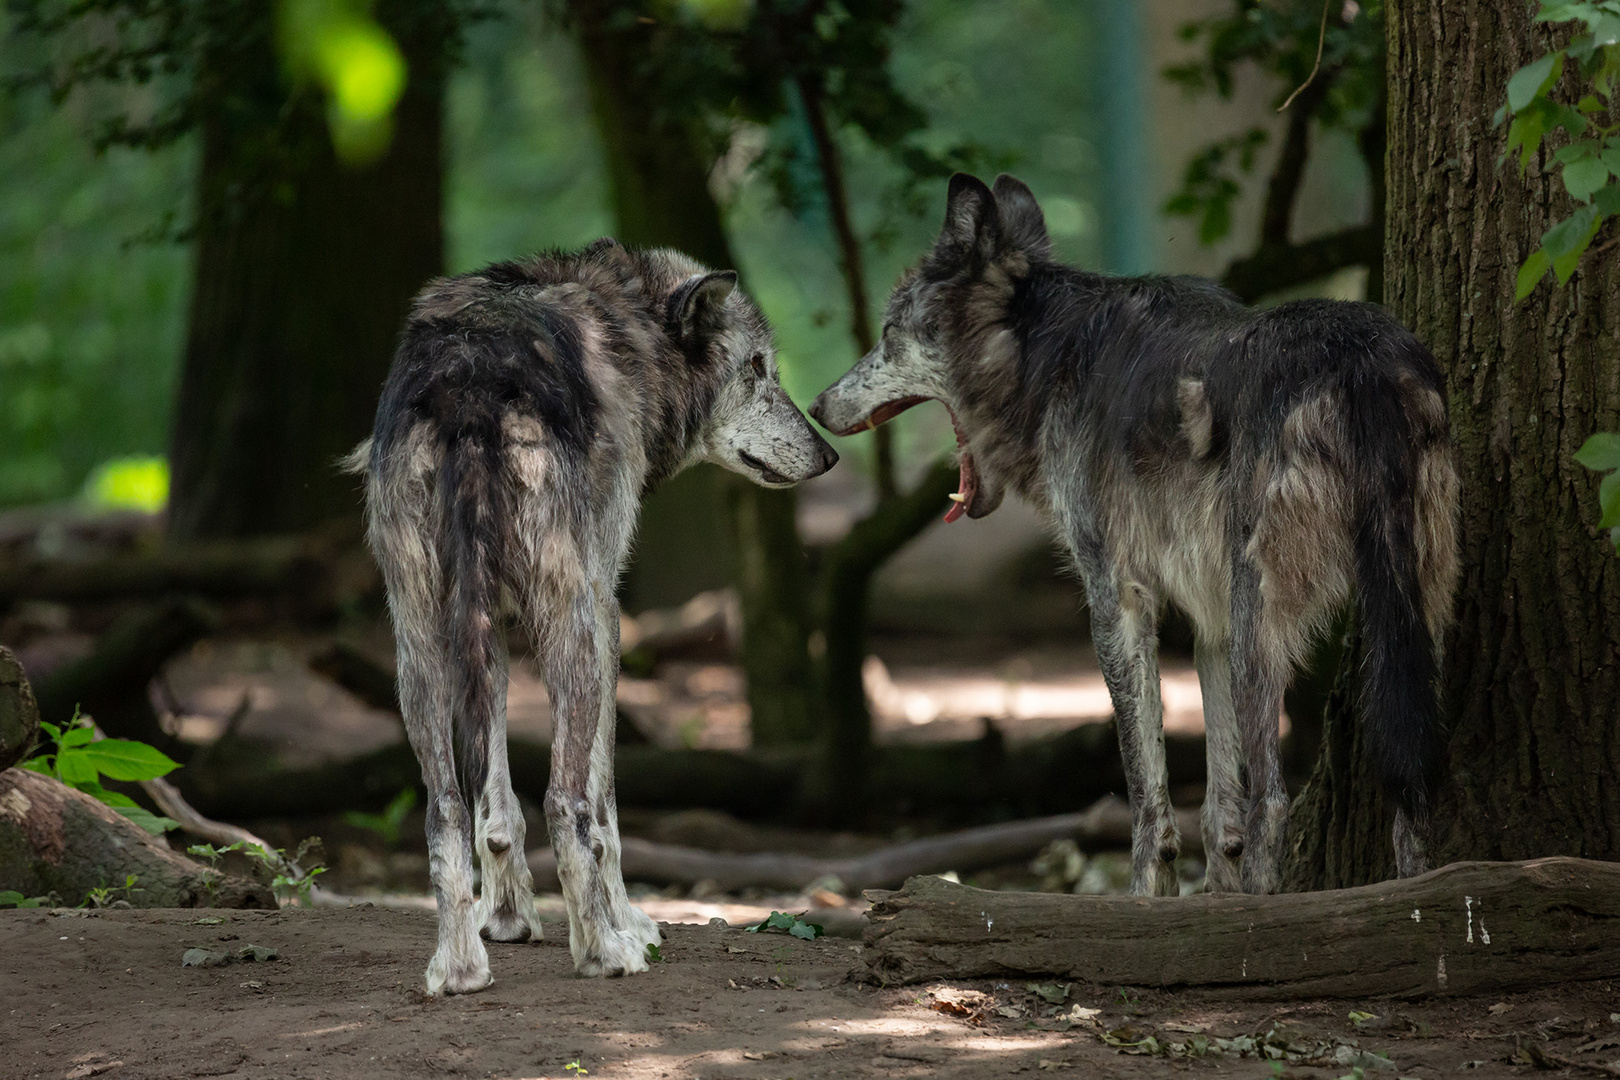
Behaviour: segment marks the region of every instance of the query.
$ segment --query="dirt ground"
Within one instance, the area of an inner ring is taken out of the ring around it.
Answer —
[[[418,989],[435,930],[431,913],[362,908],[243,912],[175,910],[0,911],[0,963],[8,1012],[0,1039],[0,1077],[135,1078],[568,1077],[770,1080],[836,1077],[982,1077],[1021,1073],[1110,1077],[1186,1074],[1230,1077],[1517,1076],[1548,1069],[1567,1075],[1620,1075],[1620,986],[1600,983],[1564,985],[1525,995],[1430,1002],[1328,1001],[1258,1004],[1136,989],[1045,984],[1036,993],[1026,981],[877,989],[852,981],[861,946],[847,939],[802,940],[682,923],[666,927],[665,963],[627,980],[585,980],[574,976],[560,925],[538,943],[491,947],[494,986],[474,996],[430,1000]],[[183,968],[186,949],[236,950],[250,944],[274,948],[276,960]],[[1265,1059],[1267,1044],[1275,1054],[1315,1053],[1316,1064]]]

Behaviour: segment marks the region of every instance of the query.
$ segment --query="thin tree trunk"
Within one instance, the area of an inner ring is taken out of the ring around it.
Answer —
[[[708,187],[708,169],[694,132],[668,115],[654,62],[657,26],[626,20],[627,6],[608,0],[570,0],[568,10],[579,36],[599,131],[604,143],[620,239],[631,244],[673,247],[715,268],[736,268],[716,203]],[[805,556],[796,531],[796,497],[792,490],[767,490],[736,476],[710,471],[707,492],[694,482],[684,485],[684,498],[710,500],[727,515],[734,547],[734,571],[744,626],[739,657],[747,680],[753,742],[761,746],[803,741],[815,731],[810,693],[807,612],[804,600]],[[686,535],[682,543],[726,555],[719,535]],[[658,553],[643,547],[631,578],[658,571]],[[658,512],[650,505],[643,516]]]
[[[1389,126],[1385,297],[1389,308],[1434,351],[1446,373],[1452,429],[1460,453],[1462,577],[1442,673],[1443,714],[1451,732],[1449,779],[1436,813],[1433,859],[1519,859],[1558,854],[1620,859],[1620,562],[1597,528],[1597,478],[1571,459],[1589,433],[1620,427],[1620,260],[1614,249],[1587,258],[1566,287],[1544,283],[1522,304],[1513,301],[1516,270],[1546,228],[1573,208],[1558,179],[1535,161],[1525,175],[1500,159],[1505,131],[1490,121],[1512,72],[1548,47],[1548,33],[1532,24],[1532,8],[1470,0],[1402,0],[1387,5]],[[1330,707],[1318,776],[1292,816],[1294,848],[1290,879],[1297,888],[1370,881],[1388,871],[1386,824],[1345,693]],[[1311,835],[1334,829],[1355,833],[1336,844],[1312,844]]]
[[[218,44],[199,77],[212,84],[203,118],[199,221],[187,345],[171,439],[170,537],[178,541],[295,532],[341,516],[358,516],[359,498],[352,478],[339,474],[333,462],[369,433],[379,392],[410,297],[442,267],[441,190],[441,118],[444,40],[455,30],[443,17],[398,18],[397,5],[383,4],[378,13],[399,38],[411,69],[407,89],[395,112],[392,143],[377,164],[348,168],[335,159],[316,95],[301,91],[291,101],[273,50],[270,8],[243,38]]]

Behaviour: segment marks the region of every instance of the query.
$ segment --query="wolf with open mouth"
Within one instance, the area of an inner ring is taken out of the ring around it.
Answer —
[[[1365,646],[1360,715],[1382,779],[1397,808],[1396,868],[1403,877],[1425,870],[1428,811],[1443,765],[1436,668],[1456,577],[1457,477],[1441,374],[1427,348],[1380,309],[1368,304],[1312,299],[1254,311],[1211,282],[1193,278],[1108,277],[1055,262],[1041,211],[1028,186],[1005,175],[993,187],[961,173],[950,181],[945,223],[935,245],[891,293],[879,345],[815,401],[810,415],[838,435],[871,428],[924,401],[940,400],[950,412],[959,445],[961,483],[946,521],[987,516],[1011,489],[1042,509],[1085,584],[1099,661],[1114,705],[1133,816],[1133,893],[1174,894],[1180,840],[1168,796],[1157,653],[1157,625],[1164,603],[1175,603],[1194,623],[1208,747],[1208,784],[1201,822],[1211,890],[1276,891],[1289,805],[1279,762],[1279,711],[1289,675],[1355,588]]]

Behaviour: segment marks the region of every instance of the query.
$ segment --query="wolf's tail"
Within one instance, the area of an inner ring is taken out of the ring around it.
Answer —
[[[447,592],[447,638],[452,676],[452,713],[465,798],[474,806],[483,789],[489,769],[489,744],[500,702],[499,680],[504,678],[504,658],[497,615],[501,589],[506,578],[506,538],[511,520],[509,489],[504,481],[502,443],[498,432],[463,432],[450,437],[442,455],[438,483],[440,505],[442,578]]]
[[[1441,647],[1457,573],[1456,538],[1457,473],[1447,435],[1443,401],[1433,390],[1407,385],[1397,398],[1369,411],[1385,413],[1360,417],[1365,434],[1381,433],[1359,442],[1363,450],[1362,495],[1354,539],[1356,584],[1365,656],[1361,684],[1362,720],[1377,774],[1389,794],[1412,822],[1426,820],[1444,763],[1445,740],[1439,712],[1438,681]],[[1405,429],[1409,440],[1391,439],[1391,433]]]

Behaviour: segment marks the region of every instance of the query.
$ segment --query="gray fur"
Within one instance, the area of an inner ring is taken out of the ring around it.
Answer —
[[[581,975],[620,975],[646,970],[646,947],[661,940],[654,922],[627,900],[622,876],[612,769],[619,615],[615,592],[644,491],[690,463],[708,459],[772,487],[796,483],[829,469],[837,457],[792,404],[778,382],[770,327],[727,272],[715,273],[671,251],[633,251],[604,240],[577,254],[554,253],[430,283],[416,299],[380,403],[374,435],[349,461],[366,475],[368,538],[383,573],[396,634],[402,713],[428,789],[427,830],[439,921],[439,944],[425,975],[429,994],[477,991],[492,981],[482,935],[496,941],[521,941],[539,933],[525,857],[525,830],[506,759],[504,617],[513,617],[528,631],[552,700],[554,723],[550,783],[543,807],[568,909],[570,952]],[[482,863],[482,894],[473,897],[472,851]]]
[[[1133,814],[1133,893],[1168,894],[1177,888],[1169,863],[1179,849],[1164,763],[1155,629],[1162,605],[1174,602],[1194,622],[1206,717],[1209,782],[1202,822],[1211,889],[1277,890],[1289,808],[1278,755],[1278,714],[1291,672],[1355,587],[1368,648],[1361,709],[1380,774],[1398,807],[1398,873],[1421,872],[1428,810],[1443,762],[1435,673],[1456,577],[1457,482],[1439,367],[1410,333],[1372,305],[1309,300],[1255,312],[1209,282],[1188,278],[1111,278],[1055,264],[1035,197],[1017,179],[1001,176],[993,189],[961,173],[951,180],[945,223],[934,247],[890,295],[881,343],[813,403],[811,415],[837,434],[864,429],[928,398],[943,401],[955,422],[963,464],[959,512],[982,518],[1012,489],[1042,508],[1086,585],[1099,660],[1114,704]]]

